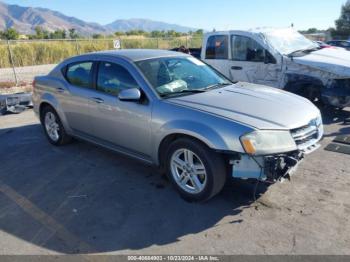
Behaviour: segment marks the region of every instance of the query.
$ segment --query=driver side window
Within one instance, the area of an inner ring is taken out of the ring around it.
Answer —
[[[107,62],[100,62],[98,67],[97,84],[97,90],[101,91],[105,93],[117,96],[121,90],[125,89],[136,88],[138,87],[137,83],[131,75],[128,70],[121,66],[113,63]]]
[[[237,61],[259,62],[264,62],[264,48],[258,43],[254,40],[248,37],[232,35],[231,41],[232,47],[232,60]]]

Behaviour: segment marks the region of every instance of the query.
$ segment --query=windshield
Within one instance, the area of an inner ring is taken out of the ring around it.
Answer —
[[[290,28],[286,29],[273,30],[269,32],[265,32],[264,34],[267,39],[272,46],[278,51],[282,54],[288,55],[296,51],[299,51],[311,49],[317,49],[319,46],[296,31]]]
[[[136,64],[140,69],[149,82],[159,95],[163,97],[167,96],[182,95],[205,91],[207,89],[231,84],[231,82],[204,63],[193,57],[168,57],[166,58],[160,58],[147,60],[136,62]]]

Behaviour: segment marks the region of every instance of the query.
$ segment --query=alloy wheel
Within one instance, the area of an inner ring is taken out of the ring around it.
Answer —
[[[48,135],[54,142],[57,142],[59,139],[60,138],[59,131],[60,130],[59,125],[57,121],[57,119],[54,113],[50,112],[47,112],[45,116],[44,122],[45,124],[45,128]]]
[[[207,181],[207,176],[206,169],[202,161],[195,153],[188,149],[179,149],[173,153],[170,163],[171,167],[171,173],[178,186],[185,191],[191,194],[197,194],[201,193],[204,189],[206,185]]]

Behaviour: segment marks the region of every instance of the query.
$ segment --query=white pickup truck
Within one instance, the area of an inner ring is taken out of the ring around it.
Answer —
[[[261,29],[246,31],[234,31],[214,32],[206,34],[204,38],[200,58],[234,82],[246,82],[266,85],[286,90],[306,97],[312,101],[319,101],[335,107],[342,108],[350,106],[350,52],[339,48],[332,47],[323,49],[291,28],[284,29]]]

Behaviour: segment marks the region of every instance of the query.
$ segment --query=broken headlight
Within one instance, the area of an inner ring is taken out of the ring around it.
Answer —
[[[256,131],[249,133],[245,135],[240,138],[242,145],[246,153],[252,155],[265,155],[281,153],[290,152],[298,149],[294,140],[291,135],[289,131],[262,131]]]

